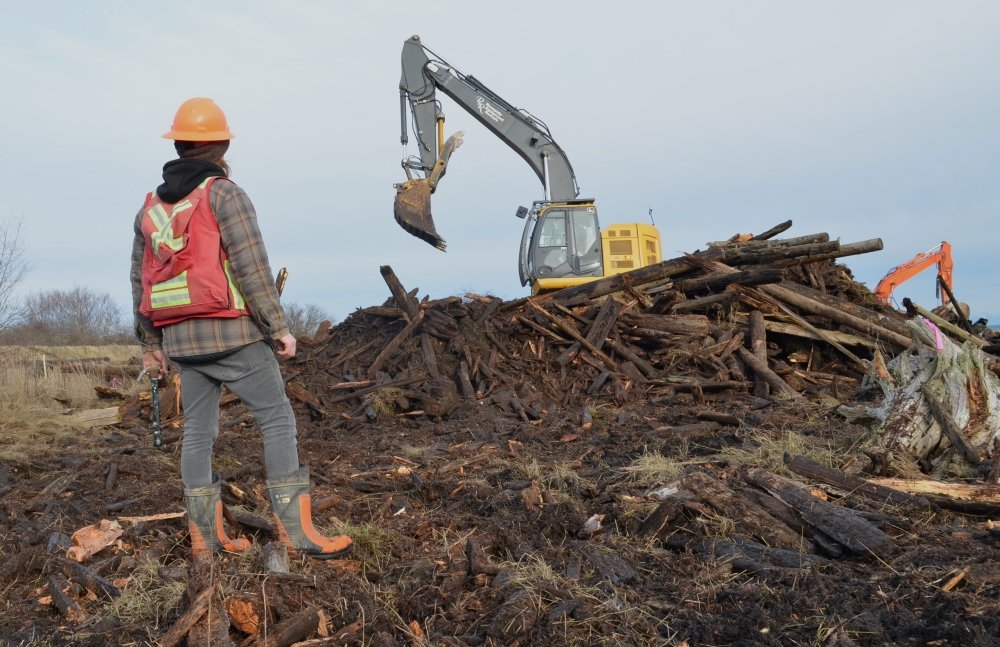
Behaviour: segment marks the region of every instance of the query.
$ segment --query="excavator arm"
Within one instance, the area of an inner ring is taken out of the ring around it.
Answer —
[[[405,42],[401,54],[402,74],[400,82],[401,142],[405,147],[409,140],[409,114],[419,153],[419,157],[404,157],[402,164],[409,180],[398,185],[394,211],[397,222],[410,233],[443,250],[446,242],[436,233],[430,211],[430,197],[444,173],[450,155],[460,143],[461,133],[456,133],[446,143],[443,136],[444,118],[437,96],[438,90],[450,98],[503,141],[527,162],[545,187],[545,201],[572,202],[579,194],[574,172],[566,155],[553,139],[546,125],[526,111],[512,106],[472,76],[465,75],[433,53],[415,35]]]
[[[890,270],[879,282],[874,290],[874,294],[877,299],[886,304],[890,303],[892,293],[896,287],[933,265],[937,265],[939,277],[950,290],[952,288],[953,272],[953,262],[950,243],[943,241],[938,248],[918,254],[908,261]],[[942,303],[948,303],[947,294],[941,294]]]

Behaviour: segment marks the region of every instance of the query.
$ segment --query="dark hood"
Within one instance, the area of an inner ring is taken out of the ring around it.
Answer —
[[[172,160],[164,165],[162,174],[164,182],[156,188],[157,197],[169,204],[177,202],[186,196],[207,178],[226,175],[225,169],[214,163],[198,159],[189,158]]]

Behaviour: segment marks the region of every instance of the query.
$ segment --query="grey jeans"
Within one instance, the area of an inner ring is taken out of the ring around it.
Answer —
[[[265,468],[269,479],[278,478],[299,470],[295,418],[286,394],[275,355],[265,342],[259,341],[221,359],[201,364],[179,364],[182,402],[184,411],[184,429],[181,456],[181,474],[185,488],[205,487],[212,484],[212,449],[219,432],[219,403],[223,385],[240,398],[256,419],[263,436]]]

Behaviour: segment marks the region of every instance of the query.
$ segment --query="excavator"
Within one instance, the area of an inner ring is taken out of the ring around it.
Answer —
[[[522,286],[530,285],[533,294],[575,285],[662,261],[661,236],[654,225],[642,223],[624,223],[601,228],[593,199],[580,199],[575,174],[566,154],[554,140],[547,125],[527,111],[513,106],[471,75],[465,75],[429,49],[415,35],[404,42],[401,55],[402,73],[400,84],[401,141],[404,148],[403,168],[408,180],[395,185],[394,219],[413,235],[444,251],[447,243],[437,233],[431,214],[430,198],[445,173],[450,156],[462,141],[462,131],[444,139],[444,116],[436,94],[439,89],[523,158],[541,181],[545,197],[534,201],[531,208],[519,207],[515,215],[525,220],[519,252],[518,270]],[[408,112],[411,119],[419,156],[405,156],[408,140]]]
[[[889,271],[879,282],[874,291],[874,297],[885,304],[890,304],[893,290],[901,284],[933,265],[937,265],[939,283],[935,286],[943,304],[947,304],[949,300],[947,292],[952,289],[953,271],[953,262],[950,243],[943,241],[938,247],[926,252],[919,253],[911,259]],[[940,288],[940,282],[947,286],[947,290],[942,292]]]

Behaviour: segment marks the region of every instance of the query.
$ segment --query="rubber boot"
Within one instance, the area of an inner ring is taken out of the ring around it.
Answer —
[[[187,504],[188,521],[191,538],[191,548],[192,556],[198,557],[212,554],[219,551],[240,552],[248,550],[251,546],[250,541],[244,538],[230,539],[225,532],[223,518],[223,505],[221,499],[221,483],[217,480],[209,486],[184,490]]]
[[[350,537],[343,535],[332,537],[327,537],[319,533],[313,526],[311,515],[310,480],[309,467],[301,467],[298,471],[283,477],[268,480],[267,487],[276,523],[276,527],[280,541],[289,549],[319,559],[328,559],[343,556],[351,550],[353,543]]]

